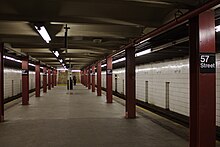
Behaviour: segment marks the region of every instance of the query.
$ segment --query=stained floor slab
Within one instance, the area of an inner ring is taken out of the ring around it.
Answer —
[[[0,124],[0,147],[38,147],[40,146],[45,147],[143,147],[184,147],[188,146],[188,140],[165,128],[140,114],[138,114],[138,119],[124,119],[124,106],[115,101],[111,104],[107,104],[104,95],[100,97],[88,90],[83,85],[78,85],[74,87],[73,94],[70,95],[64,86],[58,86],[47,93],[38,98],[34,96],[30,98],[30,105],[26,106],[22,106],[20,103],[10,108],[5,111],[5,122]]]

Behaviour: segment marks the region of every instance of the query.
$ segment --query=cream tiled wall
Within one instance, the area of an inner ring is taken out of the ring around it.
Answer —
[[[21,70],[12,69],[8,68],[5,68],[4,71],[4,98],[10,97],[17,94],[21,92]]]
[[[4,71],[4,98],[7,98],[18,94],[21,93],[22,89],[22,77],[21,70],[14,69],[10,68],[6,68],[5,66]],[[29,90],[35,88],[35,72],[33,71],[29,71]],[[43,79],[42,72],[41,75],[41,87],[42,85]]]
[[[164,108],[166,107],[166,82],[169,82],[169,108],[170,110],[184,115],[189,116],[189,59],[188,58],[182,59],[171,60],[163,62],[152,63],[138,66],[136,66],[136,98],[142,101],[146,101],[146,97],[145,92],[146,94],[145,82],[148,81],[148,102],[157,106]],[[217,54],[217,64],[216,97],[216,124],[220,127],[220,54]],[[125,94],[125,67],[120,69],[113,69],[113,90],[115,90],[115,73],[118,77],[117,82],[117,92]],[[103,70],[102,75],[102,87],[106,87],[105,78],[105,73]]]

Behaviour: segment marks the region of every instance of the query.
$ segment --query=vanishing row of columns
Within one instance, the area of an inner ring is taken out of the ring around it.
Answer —
[[[22,58],[22,105],[29,105],[29,58],[30,57],[26,56]],[[3,57],[4,45],[2,42],[0,45],[0,122],[3,122],[4,120],[4,70]],[[46,93],[48,87],[48,90],[51,90],[51,86],[52,88],[57,85],[57,70],[48,68],[47,67],[43,67],[43,92]],[[35,67],[35,95],[36,97],[40,97],[40,92],[41,86],[40,81],[41,83],[40,74],[40,63],[38,62],[36,62]],[[48,77],[48,82],[47,80]]]
[[[131,48],[126,50],[126,84],[126,96],[129,96],[126,101],[126,110],[125,114],[126,118],[135,118],[136,116],[136,109],[135,104],[136,106],[135,93],[135,48]],[[95,66],[97,70],[97,96],[101,96],[101,70],[102,72],[101,66],[101,62],[99,62],[95,65],[93,65],[88,67],[81,71],[81,83],[85,86],[89,88],[87,89],[92,89],[92,93],[93,92],[95,92]],[[108,103],[112,103],[112,57],[110,56],[106,58],[106,102]],[[91,77],[92,79],[89,78]]]
[[[190,63],[189,61],[190,66],[189,70],[190,74],[190,118],[189,122],[190,132],[190,147],[215,147],[216,141],[216,71],[212,69],[203,70],[200,65],[204,62],[208,61],[206,64],[210,64],[207,58],[210,57],[211,62],[216,68],[215,57],[216,52],[215,43],[215,15],[213,10],[208,10],[189,20],[189,33]],[[135,82],[135,48],[131,47],[126,49],[126,65],[125,69],[126,83],[126,106],[125,110],[127,118],[136,118],[136,97],[135,93],[136,89]],[[107,61],[106,76],[106,97],[107,103],[112,103],[112,57],[109,57],[105,60]],[[81,71],[81,78],[82,84],[86,86],[90,89],[90,66]],[[101,97],[101,64],[99,61],[96,65],[97,69],[97,95]],[[95,83],[94,64],[92,67],[92,88],[94,93]]]

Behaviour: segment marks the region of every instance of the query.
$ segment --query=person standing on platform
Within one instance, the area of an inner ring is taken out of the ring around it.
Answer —
[[[73,76],[74,86],[76,85],[76,76],[75,75]]]

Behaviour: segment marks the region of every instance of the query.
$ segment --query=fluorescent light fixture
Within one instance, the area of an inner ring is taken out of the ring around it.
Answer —
[[[8,56],[4,56],[2,57],[8,60],[14,61],[19,63],[23,63],[22,62],[21,60],[18,60],[14,58]]]
[[[59,68],[57,69],[58,71],[63,70],[68,70],[65,68]]]
[[[103,65],[100,66],[103,67],[107,66],[107,64],[103,64]]]
[[[149,39],[150,41],[150,38],[146,38],[148,39],[145,39],[139,42],[138,44],[141,44],[148,41]]]
[[[119,59],[118,59],[112,62],[112,64],[113,64],[124,61],[127,59],[124,57]]]
[[[124,52],[126,51],[124,50],[121,51],[113,55],[114,56],[115,56]]]
[[[219,25],[215,27],[215,31],[218,32],[220,32],[220,25]]]
[[[51,42],[51,39],[45,27],[43,26],[39,27],[35,26],[36,29],[44,40],[45,40],[48,44],[50,40]]]
[[[135,57],[137,57],[147,54],[151,52],[151,49],[147,49],[147,50],[142,51],[135,54]]]
[[[35,67],[35,65],[31,63],[29,63],[30,66]]]
[[[57,51],[53,51],[54,54],[57,58],[59,56],[59,52]]]
[[[79,70],[72,70],[72,72],[76,72],[79,73],[81,71]]]

